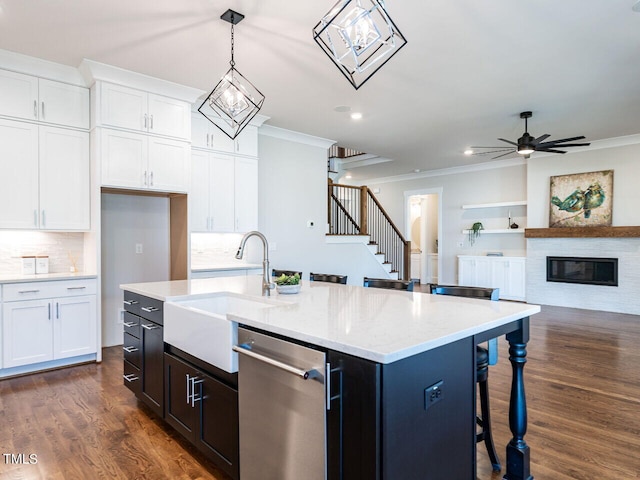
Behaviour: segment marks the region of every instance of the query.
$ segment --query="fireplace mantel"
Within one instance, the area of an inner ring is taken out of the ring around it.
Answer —
[[[625,238],[640,237],[640,226],[615,226],[611,227],[576,227],[554,228],[525,228],[525,238],[595,238],[599,237],[610,238]]]

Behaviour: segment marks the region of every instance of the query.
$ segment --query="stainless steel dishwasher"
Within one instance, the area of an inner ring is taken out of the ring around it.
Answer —
[[[239,407],[240,479],[245,480],[326,480],[326,409],[325,380],[326,356],[324,352],[241,328],[238,329],[238,345],[232,348],[239,353],[238,387]]]

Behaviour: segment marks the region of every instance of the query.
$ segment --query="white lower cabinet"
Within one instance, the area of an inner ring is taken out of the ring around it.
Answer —
[[[458,285],[496,288],[500,288],[500,299],[525,301],[526,297],[525,290],[525,271],[526,257],[458,256]]]
[[[192,154],[191,213],[191,232],[245,232],[257,229],[258,211],[258,168],[257,159],[235,157],[227,155],[194,150]]]
[[[97,317],[95,280],[84,280],[80,281],[66,280],[58,282],[37,282],[3,285],[2,330],[2,368],[10,368],[97,353]]]
[[[148,135],[102,128],[100,133],[101,186],[172,192],[188,192],[190,180],[189,158],[190,144],[186,142],[160,137],[154,137]]]

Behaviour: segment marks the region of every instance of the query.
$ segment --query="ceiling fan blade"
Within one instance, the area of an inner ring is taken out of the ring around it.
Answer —
[[[517,143],[513,142],[512,141],[501,138],[498,138],[498,140],[508,143],[512,145],[517,146]]]
[[[544,141],[544,140],[550,136],[549,134],[545,134],[535,139],[531,142],[534,146],[539,144]]]
[[[468,147],[472,149],[477,148],[496,149],[503,149],[510,148],[512,147],[500,146],[469,146],[471,147]]]
[[[507,151],[509,152],[513,152],[515,150],[512,148],[507,148],[509,149],[504,148],[500,148],[500,149],[488,151],[480,152],[475,152],[471,155],[486,155],[490,154],[499,153]],[[478,148],[480,147],[476,147],[474,148]],[[475,147],[470,147],[473,148]]]
[[[560,143],[572,141],[585,139],[585,137],[583,136],[575,136],[577,137],[563,138],[565,139],[552,140],[548,142],[544,142],[547,143]]]
[[[562,147],[560,148],[571,147],[588,146],[591,144],[589,143],[577,143],[573,144],[552,144],[547,146],[550,147]]]
[[[495,157],[492,157],[492,159],[496,159],[507,156],[508,155],[514,154],[517,151],[514,149],[511,150],[503,154],[499,155]]]
[[[568,152],[557,150],[549,148],[545,148],[541,149],[537,148],[536,151],[538,152],[542,152],[559,153],[564,154]]]

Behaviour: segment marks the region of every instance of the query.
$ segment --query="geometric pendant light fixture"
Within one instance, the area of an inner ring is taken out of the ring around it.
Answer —
[[[264,95],[235,68],[234,53],[234,25],[238,24],[245,16],[229,9],[220,18],[231,24],[231,53],[230,68],[207,97],[197,110],[233,140],[261,109],[265,99]]]
[[[318,23],[313,30],[313,37],[316,42],[335,64],[356,90],[361,86],[408,42],[404,37],[389,16],[385,9],[384,0],[340,0],[334,6]]]

